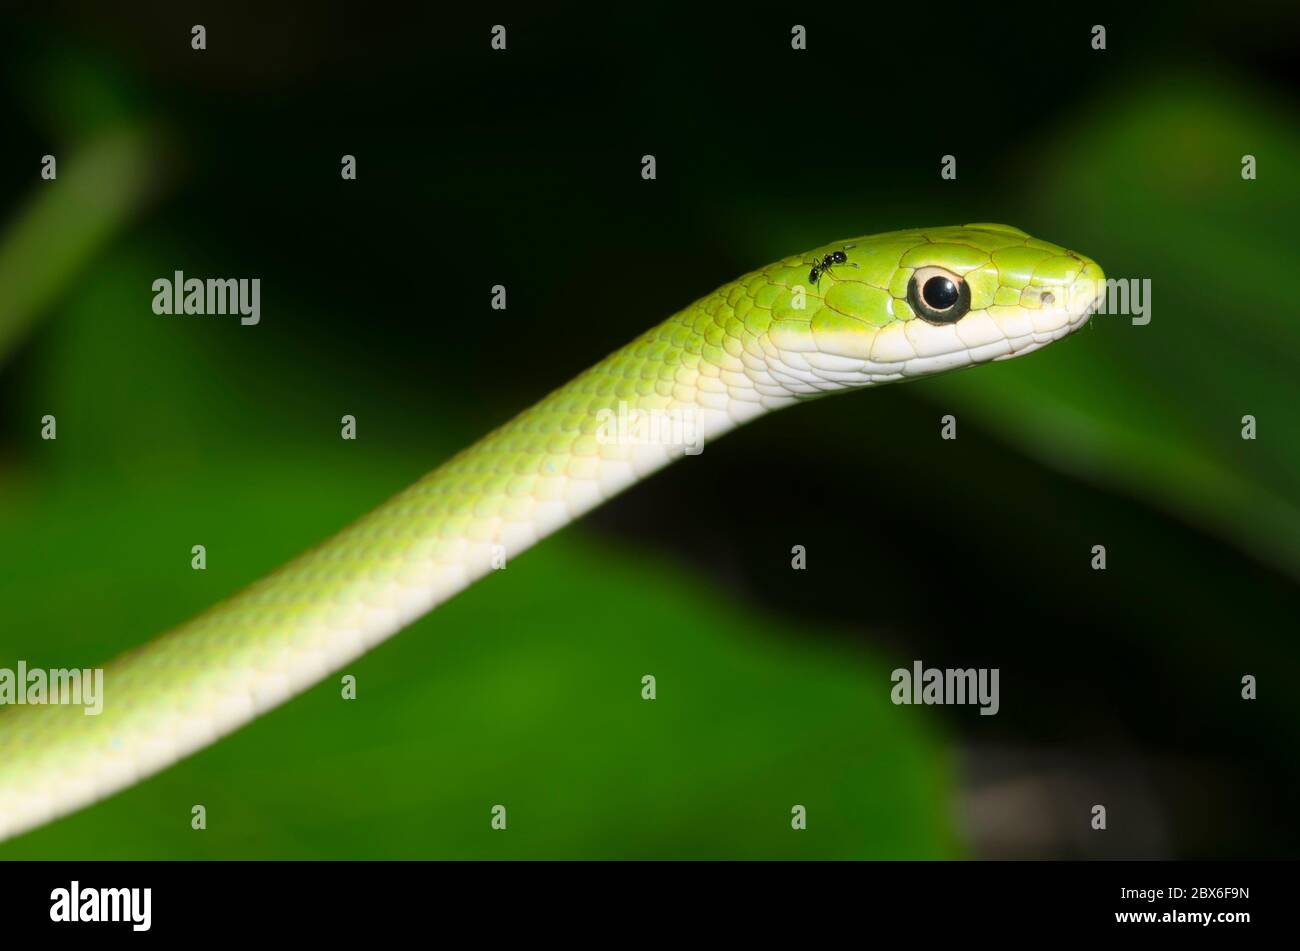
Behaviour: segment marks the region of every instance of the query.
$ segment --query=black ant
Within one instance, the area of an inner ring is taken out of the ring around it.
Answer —
[[[847,256],[844,250],[838,250],[824,255],[821,261],[814,264],[809,273],[809,281],[817,286],[822,275],[830,272],[830,268],[834,265],[847,263]],[[855,245],[846,245],[845,250],[855,247]],[[852,266],[856,268],[860,265],[854,264]]]

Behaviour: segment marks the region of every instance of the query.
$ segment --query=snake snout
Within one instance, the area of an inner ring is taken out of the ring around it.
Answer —
[[[1096,310],[1099,305],[1105,298],[1107,285],[1105,275],[1101,267],[1095,261],[1071,251],[1071,256],[1079,260],[1083,266],[1070,287],[1068,299],[1066,303],[1071,323],[1081,326]]]

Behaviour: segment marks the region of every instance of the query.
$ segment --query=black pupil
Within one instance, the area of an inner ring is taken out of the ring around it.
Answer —
[[[922,294],[923,300],[928,306],[937,311],[945,310],[951,307],[957,302],[959,295],[956,285],[949,278],[938,276],[931,278],[925,283]]]

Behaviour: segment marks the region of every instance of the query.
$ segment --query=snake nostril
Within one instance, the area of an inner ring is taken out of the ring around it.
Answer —
[[[1046,292],[1041,297],[1041,302],[1042,306],[1049,307],[1054,306],[1055,302],[1055,295],[1051,292]]]

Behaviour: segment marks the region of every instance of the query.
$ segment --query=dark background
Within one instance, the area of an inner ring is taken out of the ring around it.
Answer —
[[[1295,73],[1296,15],[1253,6],[1050,12],[1050,5],[881,9],[874,3],[762,8],[548,6],[529,10],[79,4],[18,7],[0,32],[0,209],[8,219],[0,258],[0,665],[90,666],[180,621],[314,543],[676,308],[756,265],[829,240],[927,224],[1003,221],[1096,258],[1110,276],[1152,280],[1152,323],[1100,317],[1073,339],[1022,361],[802,405],[758,422],[634,489],[354,665],[362,699],[340,704],[334,678],[234,737],[109,802],[0,847],[0,857],[950,857],[1258,857],[1296,854],[1296,624],[1300,570],[1300,349],[1293,238],[1300,197]],[[179,268],[194,276],[261,277],[263,322],[155,317],[149,284]],[[912,663],[1001,669],[1001,712],[891,706],[888,671]],[[488,807],[511,805],[508,838],[487,832]],[[809,806],[807,835],[789,832],[791,804]],[[659,676],[660,700],[638,700],[640,675]],[[58,183],[38,179],[42,154],[59,156]],[[343,412],[359,418],[357,443],[337,439]],[[188,828],[197,801],[215,818],[205,834]],[[208,545],[210,570],[189,571],[194,543]],[[808,27],[809,50],[790,51],[790,24]],[[489,287],[508,286],[509,310],[489,310]],[[488,49],[493,23],[508,27],[508,52]],[[791,545],[808,547],[809,571],[789,570]],[[1107,832],[1088,828],[1092,804],[1108,806]],[[940,181],[940,155],[957,156],[958,180]],[[58,441],[39,440],[43,414],[58,416]],[[358,181],[339,179],[342,154],[357,155]],[[1242,675],[1259,677],[1260,699],[1240,700]],[[191,24],[207,26],[208,50],[190,50]],[[1240,180],[1244,153],[1258,156],[1259,180]],[[958,440],[937,438],[945,413],[958,417]],[[1260,420],[1257,441],[1239,439],[1245,413]],[[1090,49],[1092,23],[1107,26],[1107,50]],[[1107,571],[1090,570],[1093,544],[1108,548]],[[644,153],[657,156],[658,180],[640,179]]]

